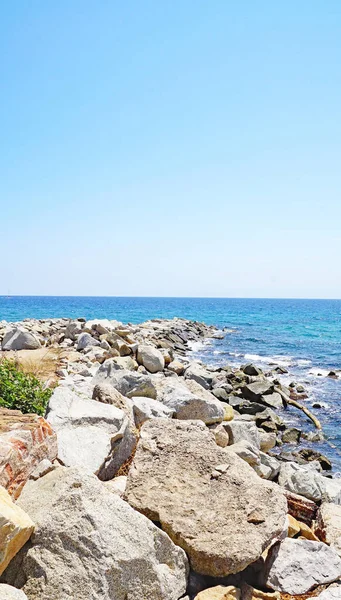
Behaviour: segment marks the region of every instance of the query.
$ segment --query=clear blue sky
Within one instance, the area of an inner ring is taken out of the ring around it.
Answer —
[[[0,150],[1,241],[0,294],[12,294],[300,297],[341,298],[341,4],[340,0],[234,0],[99,0],[15,0],[1,3],[0,26],[1,129]]]

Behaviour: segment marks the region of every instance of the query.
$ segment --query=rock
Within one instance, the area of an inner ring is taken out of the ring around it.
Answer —
[[[223,448],[227,447],[229,444],[229,436],[223,424],[221,423],[216,423],[218,424],[209,425],[209,430],[213,432],[217,445]]]
[[[248,375],[251,376],[258,376],[262,374],[262,370],[251,363],[242,367],[243,372]]]
[[[127,482],[127,476],[118,476],[111,480],[105,481],[104,483],[107,487],[109,489],[120,497],[123,498],[125,493]]]
[[[137,353],[137,362],[145,367],[148,371],[152,373],[156,373],[163,370],[165,366],[165,361],[164,357],[161,352],[152,346],[144,345],[139,345]]]
[[[233,452],[251,466],[260,465],[260,456],[258,448],[246,440],[242,440],[228,447],[228,451]]]
[[[273,394],[262,395],[260,400],[258,401],[265,405],[275,409],[282,408],[283,406],[282,398],[280,394],[276,392],[271,393]]]
[[[135,511],[94,476],[76,468],[59,468],[35,482],[28,482],[20,499],[20,507],[29,511],[36,523],[36,529],[30,543],[23,548],[4,574],[5,581],[23,589],[30,600],[133,600],[145,598],[149,600],[177,600],[186,592],[187,560],[184,552],[173,544],[167,535],[142,515]]]
[[[30,479],[36,480],[43,476],[49,472],[56,468],[56,464],[53,464],[50,460],[46,459],[43,459],[36,467],[32,472],[30,476]]]
[[[224,402],[228,402],[228,394],[224,388],[219,387],[212,389],[212,394],[219,400]]]
[[[255,469],[258,474],[265,479],[272,480],[276,478],[279,472],[280,468],[280,462],[274,457],[267,454],[261,451],[259,454],[260,461],[260,465]]]
[[[331,470],[332,468],[332,464],[330,460],[325,456],[321,453],[312,449],[308,448],[304,448],[304,449],[299,450],[298,455],[301,458],[305,461],[309,462],[317,460],[320,464],[323,470]]]
[[[120,392],[111,385],[107,383],[101,383],[95,385],[92,395],[92,399],[96,400],[105,404],[109,404],[117,407],[122,410],[126,410],[127,406],[126,399]]]
[[[266,592],[256,589],[249,585],[244,582],[241,587],[242,596],[242,600],[281,600],[279,592]]]
[[[223,586],[219,585],[205,590],[201,592],[196,596],[194,600],[240,600],[241,596],[240,590],[233,586]]]
[[[247,399],[258,402],[262,402],[262,397],[268,394],[272,394],[274,390],[274,385],[267,380],[262,380],[255,382],[245,386],[242,389],[243,396]]]
[[[155,386],[149,376],[137,372],[127,371],[123,369],[113,361],[115,359],[108,359],[100,366],[94,380],[95,384],[104,382],[111,385],[123,395],[128,397],[141,396],[147,397],[155,399],[157,394]]]
[[[193,362],[186,369],[184,373],[184,378],[196,381],[200,385],[205,389],[209,389],[211,385],[213,377],[211,372],[209,372],[203,367],[197,363]]]
[[[174,412],[162,403],[156,400],[150,398],[142,397],[134,397],[129,399],[133,413],[135,423],[136,427],[140,427],[146,420],[154,418],[172,418]]]
[[[290,428],[286,430],[285,430],[282,435],[282,442],[285,443],[299,443],[301,435],[301,430],[300,430],[296,428]]]
[[[100,346],[100,342],[89,334],[90,333],[81,333],[78,338],[76,347],[78,351],[83,350],[86,348],[94,346]]]
[[[178,360],[174,360],[168,365],[168,369],[178,375],[183,375],[185,369],[185,365],[179,361]]]
[[[223,421],[225,413],[223,405],[211,393],[204,389],[195,381],[188,380],[185,386],[176,379],[172,377],[164,380],[158,393],[158,399],[170,409],[174,412],[176,419],[187,420],[201,420],[205,423],[209,424]]]
[[[300,525],[298,521],[293,517],[290,515],[288,515],[288,537],[292,538],[299,534],[300,532]]]
[[[281,465],[278,482],[282,486],[295,494],[298,494],[316,502],[323,500],[340,503],[341,499],[341,480],[335,479],[330,479],[313,470],[307,465],[299,465],[289,462]]]
[[[58,459],[64,465],[81,467],[91,473],[95,473],[102,479],[112,479],[120,467],[130,456],[136,444],[137,435],[125,412],[111,405],[84,398],[67,388],[60,387],[55,389],[48,406],[47,419],[57,432],[58,444]]]
[[[233,453],[217,446],[211,433],[202,423],[159,419],[154,419],[143,425],[133,464],[129,471],[126,498],[133,507],[153,520],[158,521],[174,542],[185,549],[190,559],[192,568],[198,573],[220,577],[241,571],[258,558],[266,547],[282,533],[286,517],[286,502],[279,486],[260,479],[251,467]]]
[[[326,589],[324,590],[314,599],[317,600],[340,600],[341,596],[341,584],[336,583],[331,585]]]
[[[341,555],[341,506],[331,503],[323,502],[318,511],[316,521],[313,528],[322,541],[333,547],[340,557]]]
[[[300,523],[300,535],[304,538],[308,540],[315,541],[320,541],[319,539],[312,530],[309,526],[304,523]]]
[[[5,351],[31,350],[40,348],[41,346],[40,342],[36,335],[18,327],[14,327],[7,331],[4,336],[2,342],[2,350]]]
[[[27,597],[22,591],[15,588],[6,584],[0,584],[0,600],[28,600]]]
[[[304,594],[311,590],[318,585],[330,583],[338,579],[341,575],[341,560],[335,551],[323,543],[319,542],[314,542],[303,539],[293,539],[287,538],[272,547],[269,551],[266,561],[265,571],[266,573],[266,585],[272,589],[285,593],[295,595]]]
[[[0,486],[0,576],[13,558],[30,537],[34,529],[34,523],[24,511],[18,505],[14,504],[9,494],[4,488]]]
[[[84,324],[78,321],[70,321],[66,327],[65,332],[65,338],[70,339],[73,341],[75,341],[79,335],[83,332],[83,328]]]
[[[0,408],[0,484],[16,499],[19,495],[22,488],[33,472],[44,459],[52,461],[57,457],[57,436],[48,422],[43,418],[35,414],[23,414],[19,411]]]
[[[118,356],[120,357],[115,357],[114,360],[117,364],[123,368],[123,369],[131,371],[136,371],[138,367],[138,363],[130,356]]]
[[[260,441],[260,450],[263,452],[267,452],[273,448],[275,447],[277,438],[275,433],[273,432],[266,432],[260,429],[261,430],[258,430]]]
[[[286,496],[288,504],[288,513],[294,517],[301,522],[306,522],[309,526],[313,522],[316,516],[318,508],[315,502],[311,501],[304,497],[290,492],[289,491],[285,491]]]
[[[258,430],[254,422],[249,422],[241,420],[234,419],[231,423],[226,424],[225,428],[229,435],[230,440],[230,444],[235,444],[241,441],[247,441],[259,451],[260,445],[260,439],[259,435]]]

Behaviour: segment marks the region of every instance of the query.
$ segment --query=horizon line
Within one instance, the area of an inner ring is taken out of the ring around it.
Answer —
[[[336,301],[340,301],[341,298],[299,297],[261,296],[257,297],[249,296],[172,296],[159,296],[137,295],[83,295],[46,294],[41,295],[21,294],[0,294],[0,299],[23,298],[103,298],[110,299],[108,298],[117,299],[168,299],[191,300],[297,300]]]

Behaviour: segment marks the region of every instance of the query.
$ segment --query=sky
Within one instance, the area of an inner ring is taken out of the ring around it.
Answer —
[[[0,295],[76,295],[341,298],[341,2],[337,0],[239,0],[131,0],[125,3],[114,0],[15,0],[0,4],[0,178],[1,228]]]

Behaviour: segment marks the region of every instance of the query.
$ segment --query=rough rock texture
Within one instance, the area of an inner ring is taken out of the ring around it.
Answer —
[[[254,422],[251,422],[235,419],[226,425],[226,429],[229,435],[230,439],[230,444],[235,444],[239,442],[247,441],[259,451],[260,445],[260,438],[258,430]]]
[[[341,480],[337,479],[330,479],[313,470],[310,465],[298,465],[295,463],[289,462],[281,465],[278,482],[282,486],[287,490],[305,497],[316,502],[323,500],[340,503],[341,499]]]
[[[172,418],[174,412],[159,401],[150,398],[142,397],[134,397],[127,400],[132,408],[135,425],[138,427],[143,424],[147,420],[153,418]]]
[[[242,596],[242,600],[280,600],[280,592],[265,592],[257,589],[245,583],[243,583],[241,587]]]
[[[15,588],[6,584],[0,584],[0,600],[27,600],[27,596],[22,591]]]
[[[102,479],[111,479],[116,473],[122,464],[128,459],[136,444],[136,433],[125,412],[112,405],[84,398],[67,388],[59,387],[54,392],[48,405],[47,419],[57,432],[58,444],[58,459],[66,466],[76,466],[81,467],[92,473],[96,473]]]
[[[114,359],[108,359],[99,368],[94,382],[95,384],[105,382],[111,385],[123,395],[128,397],[139,396],[143,396],[156,399],[156,388],[149,376],[139,373],[124,370],[121,366],[116,364]]]
[[[209,373],[204,367],[197,363],[193,362],[186,369],[184,375],[185,379],[191,380],[195,381],[205,389],[209,389],[212,381],[213,377],[212,373]]]
[[[189,556],[192,567],[196,572],[208,575],[222,576],[241,571],[258,558],[267,546],[282,533],[285,523],[287,507],[285,497],[278,486],[260,479],[247,464],[233,453],[220,448],[215,442],[213,435],[202,423],[160,419],[154,419],[143,425],[135,457],[129,472],[126,493],[126,498],[132,506],[153,520],[160,522],[162,527],[178,545],[185,549]]]
[[[6,582],[23,589],[29,600],[144,600],[176,600],[185,594],[188,564],[185,553],[171,542],[168,536],[142,515],[135,511],[95,477],[77,469],[60,467],[36,482],[30,481],[25,487],[19,502],[21,507],[29,511],[36,523],[36,530],[30,542],[20,552],[4,574]]]
[[[327,589],[322,591],[315,599],[316,600],[340,600],[341,596],[341,584],[331,584]]]
[[[341,577],[341,560],[335,550],[321,542],[315,542],[302,539],[293,539],[287,538],[280,543],[273,546],[270,550],[267,557],[265,569],[266,575],[266,585],[272,589],[294,595],[303,594],[307,592],[321,584],[331,583]]]
[[[315,518],[317,513],[318,507],[316,503],[301,496],[290,492],[285,490],[285,495],[287,499],[288,505],[288,513],[298,520],[303,522],[309,525],[311,525]]]
[[[241,596],[241,593],[239,589],[233,586],[223,586],[219,585],[205,590],[201,592],[196,596],[194,600],[240,600]]]
[[[341,557],[341,506],[333,503],[322,503],[317,514],[317,518],[314,529],[322,540],[333,547]]]
[[[11,495],[18,497],[23,486],[39,463],[45,459],[54,460],[57,455],[57,436],[48,422],[43,418],[35,414],[23,414],[19,411],[0,409],[0,484],[8,490]]]
[[[161,352],[152,346],[144,345],[139,345],[137,353],[137,359],[138,363],[143,365],[150,373],[155,373],[163,370],[165,366],[165,361],[164,357]]]
[[[28,540],[34,529],[34,524],[29,517],[18,505],[14,504],[8,492],[2,487],[0,487],[0,576],[8,565],[11,560]]]
[[[81,333],[78,338],[77,343],[77,350],[83,350],[86,348],[93,346],[99,346],[100,342],[93,337],[88,333]]]
[[[166,378],[158,392],[158,399],[170,409],[174,412],[177,419],[185,420],[189,419],[193,420],[197,419],[202,421],[207,424],[223,421],[224,415],[224,408],[221,402],[215,398],[212,394],[203,388],[195,381],[189,380],[185,386],[175,378]]]
[[[24,350],[37,349],[41,347],[40,342],[36,335],[23,329],[18,327],[15,327],[10,329],[6,332],[2,341],[2,350],[8,351],[12,350]]]

